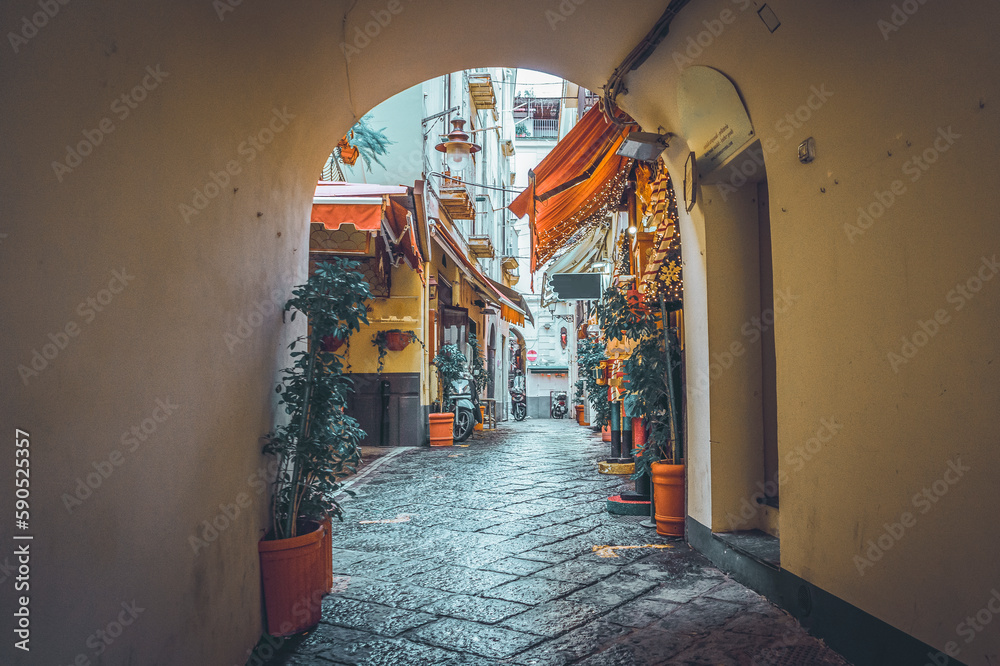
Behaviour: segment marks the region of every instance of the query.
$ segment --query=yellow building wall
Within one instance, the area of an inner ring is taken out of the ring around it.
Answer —
[[[394,330],[413,331],[421,341],[425,341],[426,297],[426,288],[417,272],[404,265],[392,268],[392,280],[389,298],[376,297],[371,301],[368,315],[369,325],[351,336],[345,356],[352,373],[376,373],[378,369],[378,350],[372,341],[373,336],[380,331]],[[400,352],[387,351],[382,372],[387,373],[423,373],[428,360],[426,351],[419,343],[413,342]]]

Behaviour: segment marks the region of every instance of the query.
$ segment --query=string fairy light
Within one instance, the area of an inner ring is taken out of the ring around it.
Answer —
[[[627,177],[632,161],[628,159],[620,171],[591,198],[588,205],[580,209],[571,216],[563,219],[546,232],[544,238],[539,238],[537,249],[537,262],[540,267],[555,255],[561,248],[570,246],[601,224],[609,224],[612,216],[618,212],[619,205],[627,184]]]

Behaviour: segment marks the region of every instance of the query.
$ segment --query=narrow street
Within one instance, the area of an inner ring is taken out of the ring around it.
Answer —
[[[596,462],[609,452],[599,435],[571,420],[532,420],[503,423],[496,432],[477,433],[466,448],[410,449],[382,461],[351,488],[359,495],[345,502],[346,522],[333,525],[335,592],[324,600],[323,622],[305,637],[289,640],[271,665],[368,664],[386,666],[410,664],[628,665],[633,664],[847,664],[842,658],[805,632],[796,621],[762,597],[729,578],[681,540],[663,538],[638,523],[643,519],[607,514],[604,499],[626,484],[628,479],[598,475]]]

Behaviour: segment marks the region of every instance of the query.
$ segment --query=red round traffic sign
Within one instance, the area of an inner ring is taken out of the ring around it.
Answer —
[[[526,356],[527,360],[531,362],[533,362],[537,360],[538,355],[536,351],[532,349],[527,351]]]

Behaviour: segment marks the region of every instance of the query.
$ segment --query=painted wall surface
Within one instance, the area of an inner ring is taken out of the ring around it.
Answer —
[[[779,468],[787,477],[781,488],[780,530],[782,566],[937,648],[959,647],[959,659],[972,664],[1000,650],[1000,632],[971,630],[965,619],[983,608],[998,580],[993,560],[1000,538],[997,529],[981,527],[1000,501],[989,489],[998,460],[998,422],[984,417],[997,402],[996,337],[993,332],[1000,310],[992,261],[999,240],[993,214],[997,197],[989,167],[977,168],[1000,140],[993,117],[998,61],[988,45],[999,18],[995,7],[972,3],[918,5],[916,14],[895,14],[891,4],[769,3],[783,24],[770,34],[750,4],[718,1],[685,8],[656,53],[628,80],[629,96],[622,104],[646,127],[678,128],[678,110],[671,96],[680,70],[692,64],[715,66],[736,83],[762,141],[770,191],[775,299],[781,289],[795,297],[776,327]],[[711,210],[697,205],[688,222],[683,219],[689,372],[709,372],[716,322],[708,318],[708,350],[698,348],[699,266],[689,260],[706,252],[709,310],[716,297],[711,283]],[[731,491],[712,485],[710,512],[703,489],[691,488],[691,507],[703,518],[719,515],[713,503]],[[713,403],[707,432],[704,412],[693,415],[691,437],[714,438],[716,425],[727,424]],[[710,446],[704,440],[691,442],[692,462],[702,480]],[[808,166],[797,162],[796,146],[814,136],[818,157]],[[686,149],[667,152],[673,174],[682,174]],[[729,173],[717,188],[733,197],[742,179]],[[721,195],[703,187],[703,201]]]
[[[702,209],[706,217],[705,254],[707,261],[708,310],[710,362],[706,373],[702,368],[688,367],[688,392],[709,391],[711,404],[711,446],[712,527],[718,531],[756,528],[760,513],[752,496],[759,490],[755,484],[763,479],[763,454],[760,361],[759,345],[754,345],[740,329],[760,312],[758,256],[755,188],[746,187],[723,199],[715,187],[704,187]]]
[[[402,263],[399,267],[392,268],[392,282],[389,298],[375,298],[370,302],[368,315],[369,325],[351,336],[345,359],[351,365],[351,372],[362,373],[374,373],[378,371],[378,353],[371,339],[377,332],[390,330],[413,331],[422,341],[426,310],[420,306],[425,296],[424,289],[418,273]],[[385,357],[383,371],[397,373],[415,372],[420,374],[427,352],[417,343],[412,343],[400,352],[388,351]]]
[[[239,663],[261,630],[256,545],[265,523],[265,495],[256,484],[261,436],[273,426],[273,384],[295,329],[271,308],[305,272],[306,220],[317,173],[330,149],[359,116],[393,94],[444,72],[490,63],[535,67],[596,90],[655,22],[666,2],[592,1],[564,10],[558,4],[364,1],[279,4],[177,3],[167,6],[69,4],[0,61],[1,115],[8,122],[0,168],[4,336],[2,424],[31,432],[33,513],[32,660],[58,663],[93,654],[87,638],[133,600],[143,611],[101,658],[107,663]],[[629,93],[618,101],[649,130],[678,128],[674,95],[679,70],[693,63],[716,66],[735,82],[767,147],[775,283],[796,293],[795,317],[777,325],[778,452],[789,477],[781,492],[782,566],[939,649],[958,641],[963,662],[977,663],[1000,650],[995,623],[966,641],[956,628],[986,604],[996,586],[998,430],[996,247],[998,191],[989,161],[1000,143],[996,109],[999,64],[994,46],[1000,8],[983,2],[926,3],[900,18],[889,3],[768,2],[783,24],[770,34],[749,2],[706,1],[685,6],[655,54],[626,80]],[[696,258],[706,250],[710,212],[697,208],[682,219],[686,250],[688,361],[708,370],[712,326],[697,319],[715,298]],[[71,511],[60,501],[118,450],[123,462]],[[690,447],[695,480],[708,478],[708,439]],[[250,504],[213,537],[204,529],[244,496]],[[437,39],[443,17],[462,15],[465,39]],[[17,28],[31,8],[8,3],[0,7],[0,25]],[[711,523],[712,497],[693,487],[692,515]],[[797,143],[815,136],[818,159],[808,166],[795,160]],[[691,438],[711,438],[712,415],[693,413]],[[154,429],[136,447],[128,437],[132,427]],[[838,426],[835,436],[816,437],[825,419]],[[898,540],[884,532],[904,519],[909,525]],[[0,487],[11,488],[10,466],[0,466]],[[2,659],[24,664],[5,642]],[[670,166],[678,174],[684,160],[670,151]],[[820,446],[806,459],[801,452],[814,437]],[[191,536],[211,542],[194,552]],[[14,611],[5,592],[2,614]]]

